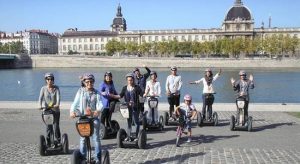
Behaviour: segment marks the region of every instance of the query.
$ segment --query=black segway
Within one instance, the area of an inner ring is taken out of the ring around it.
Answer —
[[[92,149],[90,141],[90,137],[93,135],[94,131],[94,122],[93,124],[94,118],[91,117],[86,115],[81,115],[83,116],[75,116],[80,118],[78,120],[76,123],[76,128],[80,136],[85,138],[86,142],[87,152],[87,157],[83,157],[79,149],[76,149],[73,153],[71,160],[71,163],[74,164],[82,164],[80,163],[94,164],[96,163],[95,159],[92,156]],[[105,164],[109,164],[110,162],[109,152],[107,150],[103,150],[101,154],[101,163]]]
[[[57,140],[54,140],[54,132],[53,130],[54,118],[53,114],[55,109],[51,108],[42,108],[42,119],[43,121],[46,126],[50,125],[51,126],[50,135],[50,143],[47,143],[47,142],[44,135],[40,135],[39,142],[39,154],[42,156],[48,155],[49,153],[54,152],[58,152],[66,154],[70,153],[69,152],[69,145],[68,140],[68,136],[65,132],[62,136],[62,140],[60,144]]]
[[[212,114],[212,118],[209,118],[208,110],[208,105],[211,105],[213,102],[212,103],[213,95],[214,94],[216,93],[211,93],[213,94],[208,94],[204,95],[207,96],[207,100],[206,104],[208,104],[206,107],[206,114],[204,119],[203,116],[201,112],[198,112],[197,115],[197,123],[199,127],[206,125],[210,125],[217,126],[218,124],[218,116],[217,112],[213,112]]]
[[[117,145],[119,148],[123,148],[127,147],[131,145],[132,146],[136,146],[140,149],[144,149],[146,148],[147,136],[145,130],[140,130],[139,134],[132,135],[128,136],[129,134],[126,133],[125,129],[122,129],[122,128],[118,131],[117,136]],[[129,117],[129,111],[128,107],[126,103],[124,103],[120,105],[120,112],[123,118],[128,119]],[[128,138],[129,136],[129,140],[127,142],[126,138]],[[138,140],[135,140],[136,139]]]
[[[250,116],[247,118],[245,118],[245,116],[244,111],[246,98],[242,96],[241,96],[236,99],[236,103],[238,112],[238,118],[234,118],[236,117],[233,115],[231,116],[230,121],[230,129],[231,131],[236,130],[246,130],[250,132],[252,129],[252,122],[253,120],[251,116]]]
[[[157,108],[158,104],[158,98],[153,96],[146,96],[149,97],[148,100],[148,105],[152,113],[151,118],[152,118],[151,120],[146,117],[144,117],[142,124],[143,125],[143,129],[145,130],[158,129],[162,131],[164,127],[164,120],[163,116],[160,116],[159,118],[159,122],[155,122],[154,109]],[[146,114],[147,116],[147,111]]]
[[[102,139],[106,139],[110,137],[116,138],[115,137],[117,136],[117,132],[118,132],[120,128],[119,123],[115,120],[109,120],[109,124],[107,125],[102,124],[104,123],[100,123],[100,138]]]

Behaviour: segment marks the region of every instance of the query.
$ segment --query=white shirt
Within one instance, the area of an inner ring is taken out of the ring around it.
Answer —
[[[180,105],[180,109],[183,110],[184,110],[186,116],[188,116],[188,113],[192,111],[195,111],[196,109],[194,105],[192,104],[188,105],[184,103],[181,103]]]
[[[145,93],[149,92],[147,93],[151,96],[152,96],[154,95],[160,97],[161,95],[161,89],[160,82],[157,82],[157,80],[154,84],[152,81],[152,80],[148,81],[147,80],[146,87]]]
[[[215,91],[214,91],[212,83],[219,77],[219,73],[217,73],[213,78],[212,82],[209,86],[207,83],[206,79],[204,77],[197,81],[195,81],[196,84],[200,84],[202,81],[203,85],[203,93],[215,93]]]
[[[178,76],[170,75],[167,77],[166,84],[166,91],[168,92],[170,89],[171,94],[176,92],[176,91],[180,92],[180,91],[182,84],[181,76],[177,75]]]

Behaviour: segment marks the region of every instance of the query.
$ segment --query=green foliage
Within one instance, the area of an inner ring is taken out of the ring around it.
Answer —
[[[15,54],[19,54],[24,52],[24,48],[22,42],[10,42],[12,43],[8,43],[4,44],[0,43],[0,53],[5,53],[10,54],[8,53]]]

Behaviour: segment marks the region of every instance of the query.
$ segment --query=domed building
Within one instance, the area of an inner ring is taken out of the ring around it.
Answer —
[[[254,28],[254,19],[252,13],[249,8],[245,6],[241,0],[234,0],[234,3],[225,14],[224,20],[222,24],[221,28],[202,29],[198,28],[187,29],[149,30],[127,30],[127,22],[123,16],[120,4],[118,5],[116,15],[113,19],[110,30],[80,31],[76,28],[67,29],[59,40],[59,54],[66,54],[70,51],[75,51],[79,53],[88,54],[105,53],[105,46],[107,42],[113,39],[125,42],[135,42],[139,44],[146,42],[161,42],[175,40],[180,42],[189,41],[201,42],[210,41],[226,37],[229,38],[234,38],[239,37],[252,39],[255,37],[262,37],[262,38],[276,34],[290,35],[291,36],[300,38],[300,28],[284,28],[271,27],[271,18],[269,21],[269,26],[264,28],[264,24],[259,28]]]
[[[226,15],[222,26],[222,29],[225,33],[226,31],[225,36],[233,36],[231,37],[238,36],[249,36],[247,37],[253,36],[254,30],[254,20],[252,16],[251,11],[245,6],[243,4],[241,1],[242,0],[236,0],[234,4],[228,11]]]

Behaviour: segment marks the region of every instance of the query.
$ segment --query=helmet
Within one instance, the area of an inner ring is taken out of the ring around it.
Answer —
[[[156,71],[151,71],[150,74],[151,76],[154,75],[157,77],[157,75]]]
[[[206,67],[205,72],[212,72],[212,69],[211,68],[207,68]]]
[[[177,67],[176,66],[172,66],[171,69],[171,71],[177,70]]]
[[[47,72],[49,73],[45,73],[44,78],[45,76],[45,79],[49,77],[50,77],[54,79],[54,77],[53,73],[51,73]]]
[[[191,101],[192,100],[192,96],[188,94],[187,93],[184,97],[184,100]]]
[[[112,77],[112,73],[110,72],[105,72],[104,76],[108,76]]]
[[[84,74],[83,79],[84,80],[90,79],[91,80],[95,81],[95,78],[93,74],[87,73],[88,74]]]
[[[239,75],[242,76],[247,76],[247,74],[245,70],[240,70]]]
[[[125,78],[131,77],[134,78],[134,75],[131,73],[127,73],[129,74],[126,74]]]

